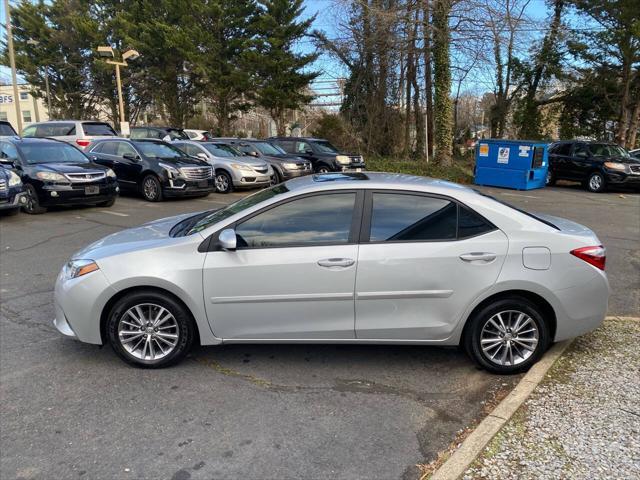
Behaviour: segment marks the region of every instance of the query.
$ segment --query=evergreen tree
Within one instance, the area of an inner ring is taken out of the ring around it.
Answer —
[[[278,135],[284,135],[286,131],[286,110],[295,110],[310,102],[313,97],[306,90],[310,83],[320,73],[304,69],[317,58],[317,54],[302,54],[294,52],[294,43],[306,35],[315,17],[299,22],[298,19],[303,11],[303,0],[260,0],[261,10],[256,26],[260,34],[256,50],[250,55],[257,70],[258,80],[257,103],[268,111],[276,123]]]

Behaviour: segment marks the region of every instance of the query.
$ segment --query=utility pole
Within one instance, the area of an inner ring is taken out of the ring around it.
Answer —
[[[20,101],[17,83],[17,79],[12,31],[9,1],[5,0],[4,1],[6,24],[7,45],[12,76],[14,102],[16,113],[17,125],[19,134],[22,130],[22,119],[20,105]]]

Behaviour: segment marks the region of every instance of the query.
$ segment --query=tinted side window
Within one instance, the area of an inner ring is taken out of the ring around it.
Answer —
[[[119,142],[108,141],[110,142],[105,142],[102,144],[102,148],[100,152],[100,153],[110,155],[117,155],[118,143]]]
[[[36,128],[37,128],[34,124],[23,129],[22,136],[25,137],[35,137],[36,135]]]
[[[371,218],[370,242],[389,241],[455,240],[456,236],[457,212],[457,204],[444,199],[415,195],[384,193],[374,193]]]
[[[75,123],[54,123],[52,124],[42,124],[37,126],[35,136],[40,137],[67,136],[76,135]]]
[[[312,151],[312,148],[308,142],[296,142],[296,153],[305,153],[308,151]]]
[[[236,229],[239,247],[262,248],[281,246],[298,246],[322,244],[348,244],[356,195],[355,193],[337,193],[310,196],[289,202],[270,209],[253,217],[238,225]]]
[[[96,123],[88,122],[82,123],[82,128],[85,135],[92,136],[116,136],[116,132],[112,129],[110,125],[104,123],[94,122]]]
[[[458,225],[458,238],[461,239],[467,238],[482,234],[494,230],[495,228],[475,212],[461,205],[459,206]]]
[[[18,134],[13,130],[13,129],[10,124],[2,123],[0,123],[0,136],[13,136]],[[29,127],[28,127],[23,130],[23,136],[27,136],[26,133]],[[35,131],[35,127],[33,127],[32,130]]]
[[[575,145],[573,156],[583,157],[587,157],[589,154],[588,146],[585,144],[581,143]]]
[[[130,138],[133,139],[139,139],[146,138],[147,134],[147,129],[145,128],[134,128],[136,129],[131,129],[130,134]]]
[[[130,155],[135,157],[137,154],[133,147],[129,144],[123,141],[119,141],[121,142],[113,142],[115,143],[117,148],[116,151],[116,155],[120,157],[124,157],[124,155]]]
[[[562,144],[558,144],[555,148],[553,153],[557,155],[570,155],[571,148],[571,144],[569,143],[564,143]]]
[[[290,153],[294,153],[295,151],[295,142],[293,141],[289,141],[277,140],[279,141],[274,142],[286,151],[286,152]]]
[[[91,147],[89,151],[92,153],[101,153],[104,145],[103,143],[98,143],[98,144]]]
[[[0,145],[0,158],[14,161],[18,161],[18,155],[17,148],[12,144],[7,142],[3,142]]]

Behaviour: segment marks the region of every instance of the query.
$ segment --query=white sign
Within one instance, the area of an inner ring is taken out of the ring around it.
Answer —
[[[498,153],[498,157],[497,162],[501,164],[508,164],[509,159],[510,149],[509,147],[500,147]]]
[[[523,145],[519,146],[519,156],[522,157],[527,157],[529,156],[529,152],[531,148],[530,146],[526,145]]]
[[[129,136],[130,134],[130,129],[129,122],[120,122],[120,135],[123,136]]]
[[[0,104],[12,104],[13,102],[13,96],[11,95],[0,95]]]

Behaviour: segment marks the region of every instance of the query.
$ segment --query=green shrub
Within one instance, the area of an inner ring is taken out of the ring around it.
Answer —
[[[451,167],[445,167],[437,165],[432,161],[428,163],[423,159],[407,159],[387,157],[378,157],[375,156],[366,158],[367,170],[395,173],[400,173],[431,177],[464,184],[468,184],[473,182],[473,161],[465,160],[456,160]]]

